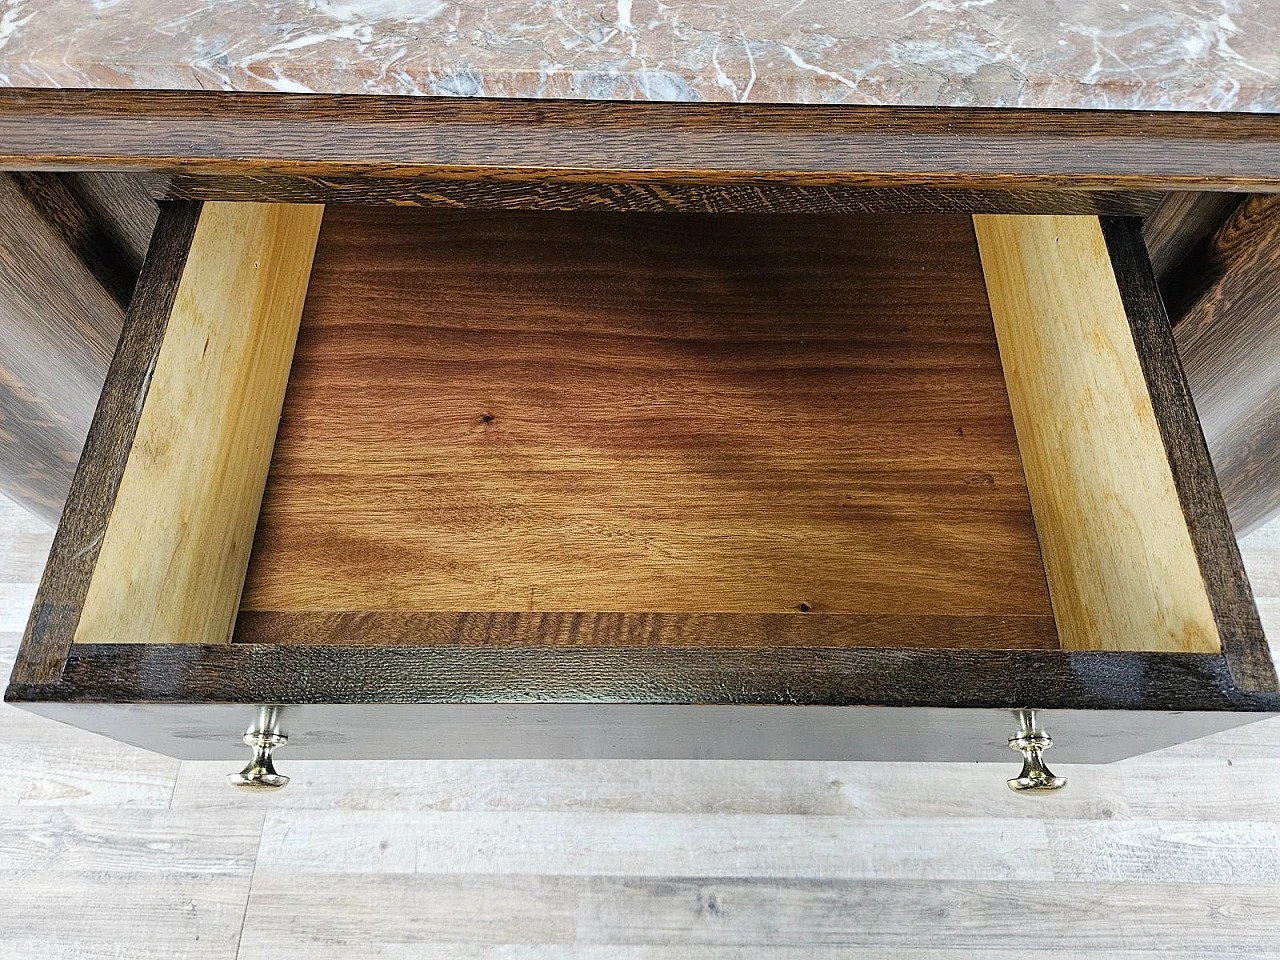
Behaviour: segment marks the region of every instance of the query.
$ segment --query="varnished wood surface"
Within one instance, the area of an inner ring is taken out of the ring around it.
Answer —
[[[1184,262],[1176,337],[1215,467],[1238,535],[1246,535],[1280,512],[1280,197],[1251,196],[1235,207]]]
[[[839,182],[795,183],[768,177],[724,179],[720,176],[675,180],[670,177],[565,175],[548,170],[532,177],[523,170],[446,176],[310,176],[165,173],[140,175],[157,198],[191,200],[269,200],[278,202],[367,203],[482,209],[578,210],[630,212],[837,213],[964,213],[1081,214],[1145,216],[1156,210],[1163,195],[1156,191],[1081,189],[946,189],[915,185],[869,187]]]
[[[1036,218],[976,216],[974,222],[1061,644],[1064,649],[1107,650],[1135,649],[1211,653],[1221,651],[1221,642],[1103,232],[1097,218]]]
[[[127,309],[158,217],[158,208],[141,176],[121,173],[19,173],[11,174],[19,188],[45,219],[65,240],[68,246],[118,304],[122,311]]]
[[[37,593],[13,675],[34,682],[50,682],[60,675],[71,646],[120,478],[128,459],[157,354],[160,349],[199,214],[199,204],[170,203],[165,206],[124,324],[53,541],[49,563]]]
[[[331,207],[322,234],[242,604],[246,611],[582,611],[888,615],[885,642],[947,645],[1012,633],[958,624],[954,634],[909,636],[892,617],[1030,617],[1021,646],[1044,644],[1048,601],[972,234],[967,217],[839,218],[444,213]],[[865,643],[873,638],[864,623],[841,636],[838,625],[796,626],[798,642]],[[417,635],[423,643],[452,635],[438,625]],[[543,630],[541,642],[565,642],[558,630]],[[745,634],[766,643],[770,630],[753,628]],[[724,643],[744,637],[726,624]]]
[[[758,724],[759,737],[744,756],[801,758],[831,747],[829,708],[901,709],[895,725],[881,715],[867,722],[894,726],[905,738],[917,738],[947,723],[949,709],[969,712],[952,720],[945,747],[947,759],[977,760],[990,748],[992,725],[1013,710],[1031,706],[1058,711],[1091,738],[1080,756],[1092,762],[1130,756],[1250,721],[1250,715],[1280,714],[1280,690],[1250,691],[1236,685],[1226,657],[1203,654],[1094,651],[741,646],[727,650],[702,643],[683,647],[358,645],[316,647],[291,643],[75,645],[56,684],[13,680],[4,697],[42,714],[179,756],[238,749],[238,739],[226,740],[220,727],[260,703],[284,704],[305,727],[313,757],[339,759],[367,756],[357,731],[378,738],[388,756],[431,757],[439,747],[433,729],[464,733],[474,750],[530,757],[547,736],[561,731],[628,729],[637,755],[664,756],[671,732],[688,756],[715,755],[715,738],[705,730],[672,729],[663,711],[694,719],[702,707],[716,706],[721,724]],[[1098,726],[1097,711],[1134,712],[1122,731]],[[492,736],[476,739],[466,719],[481,712],[493,719]],[[608,736],[579,744],[583,756],[614,755]],[[851,740],[834,747],[856,757],[867,745]],[[1169,725],[1181,715],[1190,725],[1173,734]],[[504,705],[529,706],[503,715]]]
[[[736,647],[921,646],[986,648],[992,650],[1057,649],[1057,634],[1052,615],[979,616],[793,613],[759,614],[691,613],[404,613],[380,611],[343,612],[327,611],[259,612],[242,610],[236,622],[235,642],[259,644],[345,644],[479,646],[507,645],[640,646],[686,646],[712,643]]]
[[[1247,574],[1242,562],[1231,524],[1178,353],[1170,323],[1155,281],[1138,221],[1125,218],[1102,218],[1101,222],[1113,268],[1160,431],[1226,659],[1234,682],[1247,690],[1273,691],[1277,688],[1276,670],[1268,651]]]
[[[1063,960],[1223,960],[1280,958],[1276,849],[1280,849],[1280,720],[1255,724],[1140,758],[1104,766],[1055,765],[1072,782],[1065,792],[1029,800],[1004,787],[1016,760],[977,764],[700,761],[464,761],[335,763],[276,757],[294,783],[279,794],[249,798],[224,786],[231,761],[180,763],[0,705],[0,957],[263,958],[278,956],[283,936],[298,960],[387,956],[437,960],[584,960],[1020,960],[1049,941]],[[14,653],[21,627],[51,538],[47,528],[0,500],[0,670]],[[1280,613],[1280,531],[1269,526],[1243,543],[1264,612]],[[1010,922],[1010,904],[1034,903],[1035,929]]]
[[[129,301],[157,209],[137,177],[102,174],[0,173],[0,490],[54,523],[62,508]]]
[[[1197,248],[1218,229],[1222,222],[1249,195],[1240,193],[1185,191],[1166,194],[1162,201],[1144,220],[1143,234],[1154,273],[1171,316],[1177,319],[1185,311],[1188,279],[1200,273],[1189,261],[1197,260]]]
[[[630,179],[643,170],[649,179],[755,181],[763,178],[814,185],[830,182],[861,186],[1150,190],[1212,188],[1280,190],[1280,116],[1255,114],[760,105],[537,101],[256,93],[9,89],[0,93],[0,167],[11,169],[103,169],[242,176],[309,176],[476,177],[506,170],[533,182],[557,175]]]
[[[123,307],[110,295],[43,204],[36,202],[20,178],[0,173],[0,489],[53,523],[61,509],[123,319]]]
[[[117,486],[110,514],[94,535],[100,546],[75,633],[76,643],[216,643],[230,640],[289,371],[323,207],[312,205],[209,203],[202,208],[168,318],[163,342],[147,375],[147,386],[131,447]]]
[[[51,222],[14,176],[0,173],[0,489],[54,523],[64,502],[124,316],[122,307],[99,282],[55,223]]]

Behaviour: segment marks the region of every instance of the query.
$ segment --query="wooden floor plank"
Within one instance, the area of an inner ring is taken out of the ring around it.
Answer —
[[[1071,789],[1029,803],[1007,790],[1008,764],[951,764],[933,769],[939,781],[933,791],[920,788],[931,767],[917,763],[860,763],[705,761],[479,761],[363,762],[357,778],[346,775],[350,765],[337,762],[287,760],[287,747],[279,756],[296,778],[288,790],[262,798],[262,806],[284,814],[315,810],[402,813],[425,811],[491,813],[647,813],[836,816],[857,820],[1047,820],[1280,821],[1280,719],[1261,724],[1251,739],[1222,740],[1226,734],[1162,752],[1156,759],[1140,758],[1099,766],[1054,765],[1072,779]],[[225,763],[184,762],[175,791],[174,807],[197,809],[236,807],[240,801],[220,782]],[[1158,774],[1160,789],[1153,789],[1152,777]]]
[[[762,947],[832,946],[974,948],[993,944],[1030,951],[1051,944],[1074,949],[1175,943],[1185,950],[1251,949],[1280,935],[1280,885],[963,882],[927,880],[824,880],[757,878],[592,877],[298,873],[258,867],[244,938],[250,942],[267,938],[286,916],[295,943],[362,942],[584,943],[647,946],[755,945]]]
[[[464,813],[413,813],[293,812],[268,816],[259,857],[260,869],[325,875],[365,874],[731,877],[979,880],[1049,880],[1056,872],[1043,822],[1027,819],[1004,822],[981,820],[869,820],[832,816],[573,813]],[[1257,847],[1279,831],[1257,832]]]
[[[15,960],[60,957],[82,960],[174,960],[231,960],[237,956],[249,875],[214,876],[176,872],[143,874],[105,871],[5,870],[3,893],[4,912],[0,932],[0,957]]]
[[[166,809],[130,809],[118,803],[69,807],[57,797],[39,806],[1,806],[0,816],[0,957],[180,957],[220,959],[235,957],[261,833],[262,813],[247,809],[202,812],[199,816]]]
[[[1024,949],[1006,949],[996,945],[973,948],[853,947],[810,945],[795,947],[729,946],[692,946],[569,944],[504,944],[495,946],[460,943],[420,942],[414,944],[365,942],[357,955],[398,960],[1027,960],[1029,953]],[[1273,960],[1280,952],[1261,945],[1252,949],[1228,948],[1221,951],[1172,947],[1158,953],[1160,960]],[[351,960],[354,951],[348,942],[324,944],[308,944],[300,955],[309,960]],[[1090,947],[1062,949],[1053,947],[1052,960],[1099,960],[1099,953]],[[1152,960],[1152,950],[1118,948],[1106,950],[1106,960]],[[240,960],[276,960],[270,944],[244,944]]]

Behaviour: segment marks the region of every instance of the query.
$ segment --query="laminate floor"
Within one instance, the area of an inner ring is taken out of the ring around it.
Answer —
[[[1003,785],[1015,764],[917,764],[690,762],[556,762],[286,763],[295,783],[280,794],[248,798],[225,787],[226,764],[167,760],[6,707],[0,709],[0,958],[440,958],[444,960],[799,960],[803,958],[1095,958],[1280,958],[1280,721],[1268,721],[1107,767],[1061,767],[1073,782],[1061,795],[1016,797]],[[52,535],[44,525],[0,499],[0,666],[7,675]],[[1280,524],[1272,524],[1242,545],[1270,634],[1280,638]]]

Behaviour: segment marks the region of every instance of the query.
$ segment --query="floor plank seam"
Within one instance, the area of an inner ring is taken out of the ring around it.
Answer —
[[[175,772],[166,809],[172,810],[176,794],[178,784],[181,778],[185,761],[179,760],[179,766]]]
[[[263,840],[265,836],[266,812],[262,811],[258,842],[255,848],[253,864],[248,885],[245,896],[245,900],[241,923],[237,936],[235,960],[241,960],[241,949],[243,942],[243,937],[252,900],[256,875],[256,868],[261,856]]]

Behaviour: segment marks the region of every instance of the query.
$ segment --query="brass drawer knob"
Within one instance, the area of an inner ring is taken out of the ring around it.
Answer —
[[[1023,710],[1018,712],[1019,720],[1019,732],[1009,739],[1009,747],[1022,754],[1023,764],[1020,775],[1007,781],[1009,787],[1016,792],[1040,792],[1055,791],[1067,785],[1067,779],[1055,775],[1044,763],[1043,752],[1052,746],[1053,742],[1050,736],[1038,726],[1034,711]]]
[[[274,750],[288,742],[288,737],[276,730],[276,715],[274,709],[264,709],[258,723],[243,735],[243,742],[253,750],[251,760],[241,771],[228,775],[227,781],[234,788],[251,791],[267,791],[281,789],[289,783],[290,778],[277,772],[274,767],[272,756]]]

